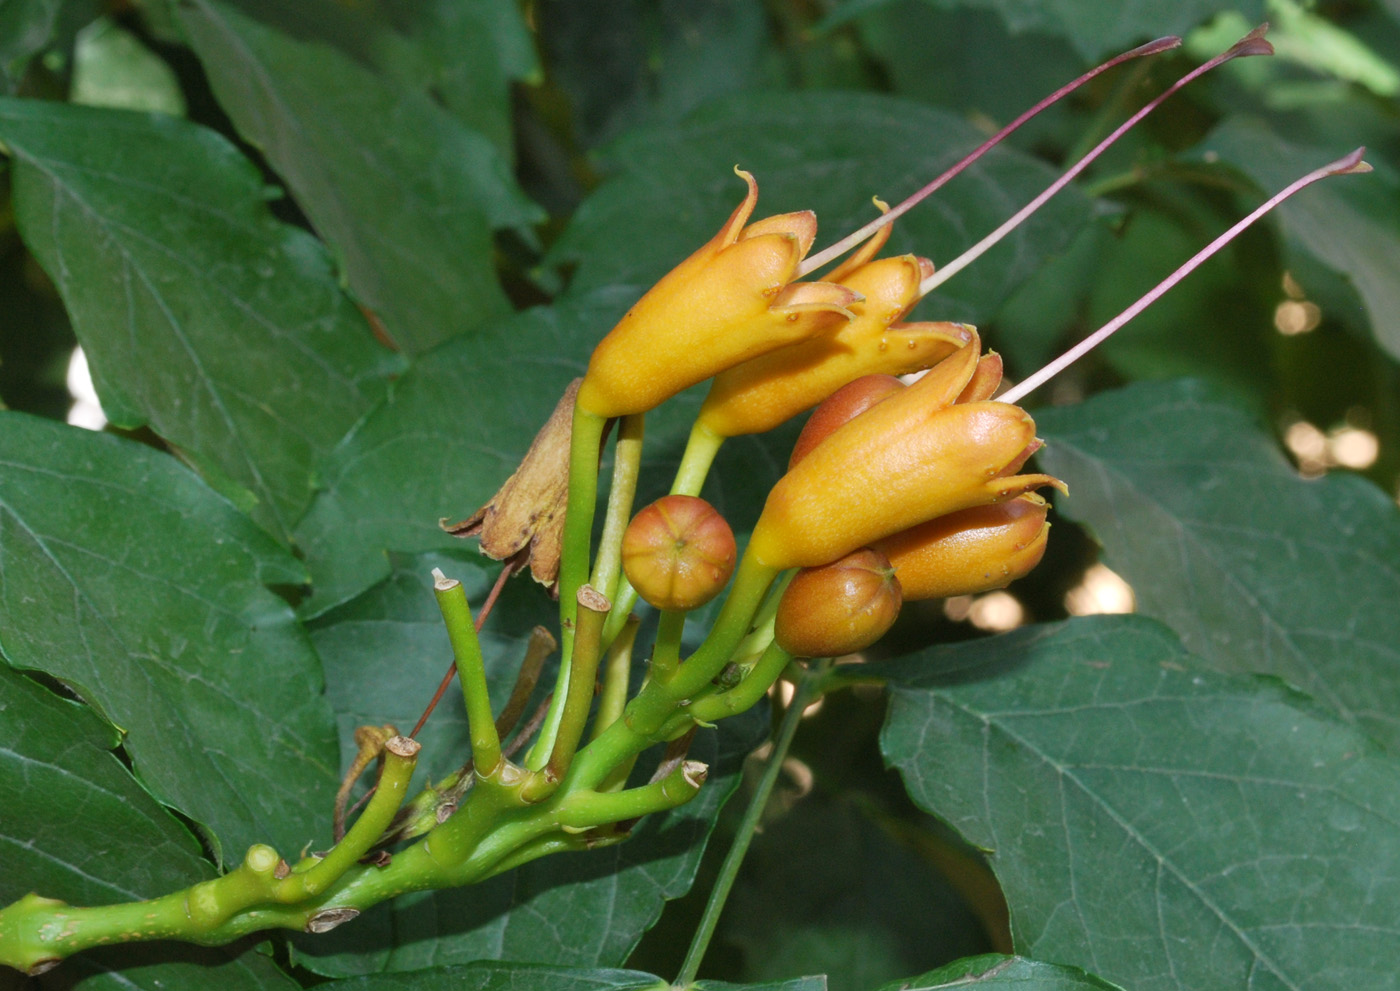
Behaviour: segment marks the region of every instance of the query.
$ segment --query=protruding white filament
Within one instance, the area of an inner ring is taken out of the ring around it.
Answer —
[[[1143,296],[1098,330],[1062,355],[996,398],[1000,402],[1015,403],[1086,354],[1153,303],[1244,230],[1291,196],[1313,183],[1329,176],[1367,172],[1372,168],[1361,159],[1365,151],[1363,147],[1300,178],[1272,197],[1218,237]]]
[[[805,260],[799,268],[795,279],[803,278],[864,241],[880,229],[889,224],[963,171],[1006,137],[1039,113],[1100,74],[1126,61],[1175,48],[1181,44],[1181,38],[1169,36],[1153,41],[1116,57],[1093,69],[1057,90],[1020,115],[939,176],[895,207],[845,238]]]

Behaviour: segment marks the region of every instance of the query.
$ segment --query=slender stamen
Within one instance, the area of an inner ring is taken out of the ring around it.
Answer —
[[[805,260],[794,278],[802,278],[838,257],[902,215],[963,171],[1017,129],[1039,113],[1100,74],[1126,61],[1179,47],[1182,39],[1169,35],[1119,55],[1084,74],[1046,97],[989,138],[953,166],[901,203],[847,237]]]
[[[920,294],[925,295],[947,281],[986,252],[1073,180],[1124,134],[1176,92],[1210,70],[1236,57],[1273,54],[1273,48],[1263,37],[1267,24],[1257,28],[1226,51],[1186,75],[1134,114],[1077,162],[1044,191],[990,234],[920,284]]]
[[[1245,229],[1292,195],[1315,182],[1329,176],[1370,172],[1372,167],[1362,160],[1363,147],[1300,178],[1275,195],[1214,240],[1155,287],[1093,334],[997,398],[999,402],[1015,403],[1087,353],[1154,302]]]

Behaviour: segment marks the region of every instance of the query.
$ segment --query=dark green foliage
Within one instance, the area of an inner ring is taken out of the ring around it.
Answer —
[[[441,566],[479,603],[500,567],[437,525],[470,514],[502,484],[597,341],[652,282],[713,235],[743,194],[735,164],[758,177],[759,216],[811,207],[820,214],[818,249],[927,182],[1026,106],[1102,57],[1170,31],[1188,34],[1183,50],[1120,68],[1049,111],[896,225],[890,248],[947,263],[1028,200],[1135,107],[1269,13],[1279,55],[1228,66],[1180,95],[1005,242],[921,304],[913,318],[973,321],[1018,379],[1109,318],[1272,191],[1364,142],[1376,171],[1307,190],[1028,405],[1048,445],[1038,465],[1067,481],[1051,555],[1024,595],[1050,623],[986,637],[932,609],[906,617],[875,666],[843,669],[836,683],[887,681],[886,699],[844,695],[840,731],[796,746],[814,793],[774,811],[704,969],[700,989],[820,991],[948,987],[1058,991],[1399,988],[1400,743],[1400,287],[1400,7],[1377,0],[1346,5],[849,0],[845,3],[509,0],[174,0],[98,8],[85,0],[0,2],[0,358],[0,824],[0,906],[33,891],[90,905],[154,896],[216,875],[261,841],[290,856],[330,844],[330,801],[361,723],[412,725],[450,659],[428,572]],[[700,734],[691,755],[714,765],[701,797],[610,849],[548,857],[469,889],[405,896],[328,935],[208,950],[150,943],[80,955],[34,983],[39,988],[664,991],[670,978],[620,968],[680,960],[705,893],[662,911],[715,869],[705,847],[765,721],[753,713]],[[787,460],[794,426],[727,446],[704,492],[743,535]],[[482,640],[495,705],[508,695],[531,627],[557,621],[543,588],[513,579]],[[1303,480],[1279,440],[1300,416],[1323,430],[1366,428],[1380,447],[1364,473]],[[1067,620],[1054,603],[1094,552],[1133,586],[1139,617]],[[693,391],[648,419],[642,502],[667,487],[702,393]],[[86,352],[111,429],[103,435],[64,425],[61,377],[75,339]],[[422,735],[421,781],[456,769],[470,748],[455,688]],[[1316,306],[1316,329],[1285,338],[1272,325],[1279,304]],[[115,107],[189,107],[187,119]]]

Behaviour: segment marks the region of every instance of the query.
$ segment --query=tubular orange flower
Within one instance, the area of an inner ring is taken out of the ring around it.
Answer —
[[[870,261],[887,239],[891,228],[886,227],[828,278],[865,297],[849,306],[855,317],[834,331],[787,346],[728,369],[717,376],[699,414],[699,423],[716,436],[728,437],[765,432],[818,403],[844,385],[864,375],[879,373],[901,375],[930,367],[970,341],[973,329],[962,324],[945,322],[900,323],[901,318],[920,300],[919,284],[934,271],[930,260],[909,255]]]
[[[1046,520],[1048,502],[1031,492],[1006,502],[975,507],[942,516],[878,542],[874,547],[885,555],[900,580],[906,602],[961,595],[1001,588],[1030,572],[1044,555],[1050,525]]]
[[[751,174],[735,169],[748,185],[748,195],[713,239],[663,277],[632,308],[595,349],[579,393],[578,406],[600,417],[618,416],[648,411],[677,393],[739,363],[828,330],[854,316],[848,307],[861,297],[854,290],[829,282],[792,283],[796,270],[816,236],[816,219],[811,210],[778,215],[745,226],[757,202],[757,185]]]
[[[1044,474],[1014,475],[1038,446],[1033,419],[1018,407],[991,401],[957,402],[979,369],[979,344],[975,339],[909,388],[895,393],[832,432],[773,487],[752,536],[749,552],[769,568],[810,567],[833,561],[854,550],[937,517],[972,507],[1005,501],[1049,484],[1063,489],[1063,483]]]

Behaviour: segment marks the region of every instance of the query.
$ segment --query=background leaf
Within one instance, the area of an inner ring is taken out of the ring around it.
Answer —
[[[411,353],[504,314],[509,308],[497,281],[492,260],[491,230],[526,225],[539,217],[525,200],[492,144],[416,92],[392,85],[324,44],[296,40],[212,0],[197,0],[194,7],[178,9],[179,20],[203,63],[221,103],[243,136],[266,154],[322,237],[334,248],[357,298],[381,317],[392,339]]]
[[[1126,49],[1156,36],[1182,34],[1218,12],[1219,5],[1208,0],[1190,0],[1164,7],[1150,0],[1130,0],[1106,5],[1090,0],[1055,0],[1049,3],[1029,4],[1013,0],[924,0],[935,6],[946,9],[968,8],[993,10],[1000,16],[1013,34],[1035,33],[1064,37],[1087,63],[1112,50]],[[1252,25],[1263,18],[1263,0],[1251,0],[1234,6]],[[849,0],[842,6],[852,8],[851,15],[887,5],[889,0]]]
[[[338,762],[331,713],[322,696],[320,665],[287,606],[263,587],[264,583],[296,583],[304,577],[295,560],[172,459],[142,445],[17,414],[5,414],[0,435],[0,555],[6,563],[0,593],[0,654],[15,668],[41,670],[66,683],[121,729],[137,774],[152,793],[207,828],[211,845],[236,858],[253,842],[266,842],[291,853],[323,835]]]
[[[1263,671],[1288,679],[1349,720],[1392,743],[1400,739],[1400,614],[1391,606],[1400,599],[1400,511],[1382,492],[1355,476],[1337,475],[1304,482],[1251,420],[1200,383],[1140,383],[1071,408],[1037,410],[1037,425],[1049,444],[1039,457],[1046,470],[1068,481],[1072,496],[1056,500],[1057,511],[1089,526],[1104,548],[1104,561],[1134,587],[1139,611],[1169,623],[1190,649],[1224,671]]]
[[[102,949],[79,955],[55,970],[29,983],[41,991],[208,991],[212,986],[224,991],[293,991],[300,986],[258,948],[246,949],[242,953],[226,948],[173,947],[169,944],[155,943]]]
[[[595,970],[500,962],[480,962],[400,974],[367,976],[335,982],[334,987],[340,991],[513,991],[666,991],[672,986],[661,978],[635,970],[599,969]],[[770,983],[737,985],[723,982],[701,981],[693,985],[696,991],[825,991],[825,983],[820,977]]]
[[[632,133],[607,151],[617,172],[583,204],[549,256],[555,263],[578,262],[570,291],[584,291],[605,285],[634,287],[637,295],[711,236],[742,198],[743,186],[731,172],[736,162],[755,175],[761,189],[756,218],[798,209],[814,209],[821,222],[818,249],[873,218],[872,193],[893,204],[923,186],[986,137],[953,114],[886,96],[851,93],[745,95],[708,104],[677,125]],[[884,255],[917,252],[941,264],[981,238],[1053,180],[1054,170],[1019,153],[1003,150],[989,155],[897,224]],[[1089,216],[1089,202],[1074,188],[1054,200],[975,265],[914,311],[919,319],[975,320],[987,315],[1049,255],[1064,249]]]
[[[0,880],[0,903],[8,904],[31,891],[79,905],[102,904],[154,896],[214,876],[191,832],[149,796],[111,752],[120,744],[120,733],[85,706],[61,698],[10,667],[0,665],[0,802],[7,811],[0,827],[0,847],[7,848],[7,868]],[[95,862],[110,860],[114,869],[94,875]]]
[[[1114,991],[1116,986],[1077,969],[1018,957],[987,955],[957,961],[935,971],[889,984],[877,991],[936,991],[943,988],[969,987],[992,990],[1003,988],[1019,991]]]
[[[1378,342],[1392,358],[1400,358],[1400,182],[1400,178],[1384,159],[1378,159],[1373,174],[1346,178],[1324,185],[1280,207],[1279,214],[1291,257],[1311,260],[1345,279],[1360,296],[1366,317]],[[1348,151],[1348,147],[1314,147],[1287,142],[1259,119],[1230,117],[1200,145],[1200,153],[1219,157],[1271,192]],[[1336,312],[1348,314],[1347,300],[1333,297]],[[1301,272],[1296,275],[1312,291],[1309,278]]]
[[[36,101],[2,101],[0,105],[0,137],[15,158],[17,219],[26,242],[57,283],[80,336],[108,419],[130,430],[147,423],[235,500],[254,499],[253,518],[284,540],[310,500],[314,465],[383,392],[385,375],[395,364],[338,288],[321,247],[305,234],[272,219],[260,176],[232,146],[212,132],[167,117],[94,110]]]
[[[541,991],[661,991],[666,983],[651,975],[629,970],[590,970],[492,961],[465,965],[447,966],[411,973],[367,976],[335,982],[334,987],[346,991],[514,991],[525,988]]]
[[[1400,934],[1390,922],[1400,910],[1400,799],[1393,786],[1400,764],[1361,735],[1273,681],[1215,675],[1184,651],[1166,628],[1138,617],[1103,617],[1017,631],[1000,637],[926,652],[879,668],[889,680],[892,702],[881,745],[916,800],[986,851],[1007,895],[1017,949],[1031,956],[1073,964],[1140,991],[1218,987],[1341,989],[1400,987],[1393,963],[1400,951]]]
[[[967,911],[950,882],[911,847],[884,829],[854,799],[815,793],[784,816],[771,812],[745,859],[741,876],[724,909],[716,939],[743,954],[743,976],[748,980],[774,979],[804,971],[824,974],[832,991],[865,991],[893,977],[986,947],[986,938],[976,918]]]

